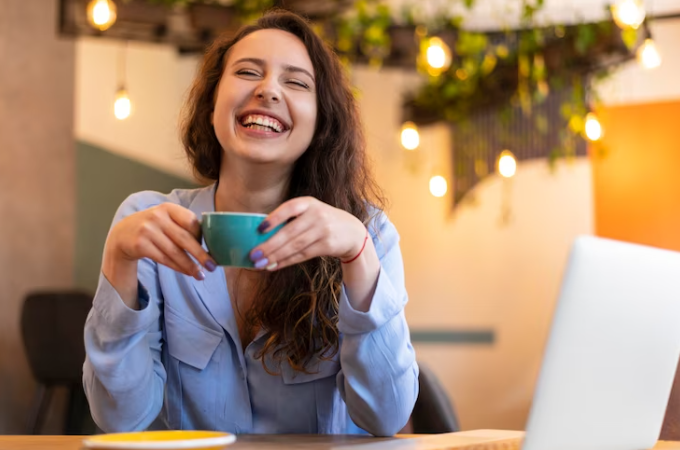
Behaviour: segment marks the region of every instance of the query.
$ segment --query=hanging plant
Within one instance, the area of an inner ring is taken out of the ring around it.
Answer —
[[[358,0],[346,13],[336,19],[334,25],[336,34],[334,44],[340,53],[345,55],[350,62],[356,61],[356,57],[360,55],[368,60],[369,64],[375,67],[379,67],[384,59],[389,56],[391,48],[391,41],[388,31],[392,23],[389,6],[379,0]]]

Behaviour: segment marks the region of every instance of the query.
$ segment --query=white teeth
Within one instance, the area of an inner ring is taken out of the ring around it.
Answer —
[[[256,125],[267,127],[279,133],[283,131],[283,127],[281,123],[274,119],[266,116],[258,115],[248,115],[241,122],[243,126]]]

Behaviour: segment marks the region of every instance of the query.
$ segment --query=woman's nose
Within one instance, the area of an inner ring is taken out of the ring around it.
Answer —
[[[255,96],[260,100],[270,103],[278,103],[280,100],[280,95],[277,91],[270,83],[264,82],[255,90]]]

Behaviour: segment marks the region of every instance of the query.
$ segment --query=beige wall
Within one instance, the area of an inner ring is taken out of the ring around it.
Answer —
[[[75,154],[73,135],[74,49],[73,42],[56,39],[56,0],[1,0],[0,5],[0,209],[2,216],[0,223],[0,335],[0,433],[22,433],[34,385],[24,354],[19,332],[20,308],[24,294],[33,289],[71,286],[73,273],[74,212],[75,196],[74,186]]]
[[[196,69],[198,57],[181,57],[172,47],[152,44],[131,43],[126,53],[122,42],[108,39],[80,38],[76,41],[76,102],[75,133],[77,138],[113,151],[119,154],[176,175],[190,177],[190,171],[186,164],[178,138],[177,128],[179,108]],[[132,104],[132,113],[129,119],[122,121],[116,119],[113,114],[113,105],[119,81],[119,66],[122,54],[127,56],[126,81]]]

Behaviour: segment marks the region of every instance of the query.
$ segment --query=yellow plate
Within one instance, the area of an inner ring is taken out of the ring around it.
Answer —
[[[143,432],[106,434],[89,437],[83,441],[84,447],[90,449],[157,450],[193,449],[212,450],[221,449],[236,441],[236,436],[230,433],[207,431],[147,431]]]

